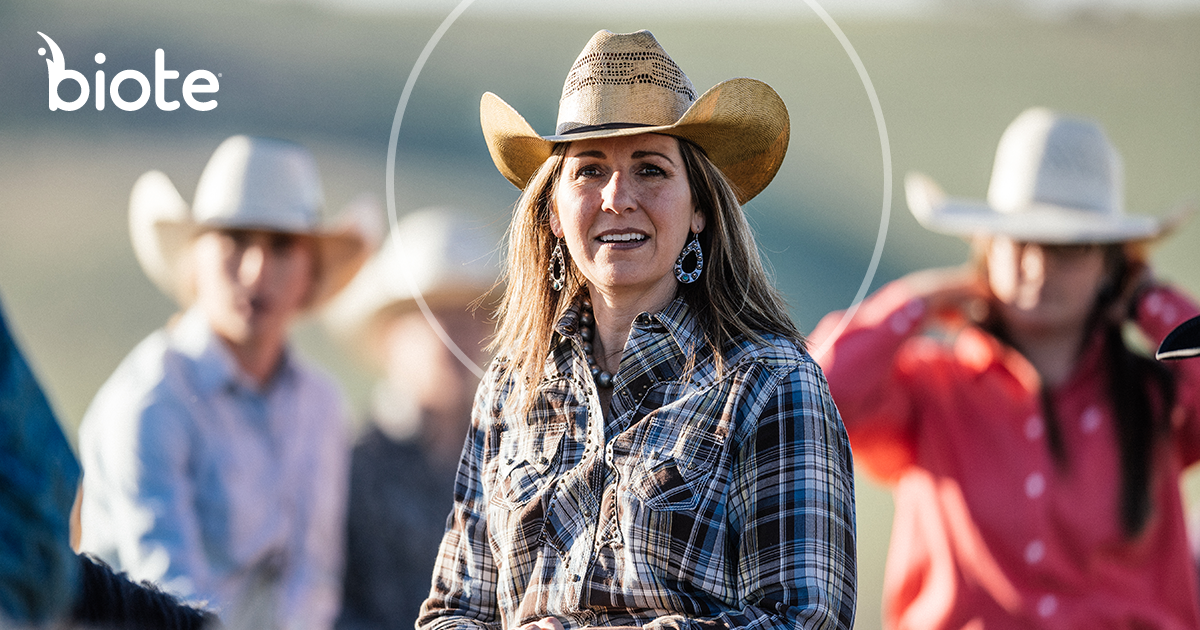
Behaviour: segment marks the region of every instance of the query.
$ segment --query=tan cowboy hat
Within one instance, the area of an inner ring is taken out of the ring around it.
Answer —
[[[1096,121],[1064,115],[1045,108],[1032,108],[1021,113],[1005,131],[998,146],[986,202],[947,197],[934,181],[921,173],[908,173],[905,182],[908,208],[923,226],[935,232],[960,236],[1001,235],[1020,241],[1063,244],[1078,243],[1107,243],[1153,239],[1165,234],[1182,222],[1183,213],[1164,218],[1125,214],[1123,168],[1119,154]]]
[[[690,81],[648,30],[618,35],[603,29],[592,37],[569,71],[561,97],[555,135],[541,137],[513,108],[493,93],[484,93],[481,103],[481,124],[494,164],[509,181],[523,190],[536,169],[550,156],[555,143],[587,139],[657,133],[684,138],[698,145],[734,185],[740,202],[745,203],[764,189],[776,175],[787,149],[790,127],[786,106],[776,92],[763,82],[741,77],[720,82],[698,98]]]
[[[417,298],[421,298],[432,308],[444,306],[466,310],[471,303],[489,294],[495,286],[499,273],[497,257],[499,238],[481,222],[458,210],[443,208],[426,208],[409,213],[399,220],[378,252],[363,267],[348,286],[323,309],[322,319],[337,337],[360,348],[373,360],[381,359],[376,354],[380,332],[387,319],[418,309]]]
[[[168,177],[160,171],[148,171],[135,182],[130,198],[129,225],[135,254],[145,273],[160,289],[185,307],[195,301],[189,282],[184,281],[183,270],[192,239],[205,230],[217,228],[251,229],[312,236],[317,246],[317,274],[308,307],[324,303],[348,283],[369,254],[366,236],[353,226],[334,228],[321,226],[320,214],[324,201],[315,161],[307,149],[292,142],[238,135],[221,142],[200,176],[193,204],[190,209]]]

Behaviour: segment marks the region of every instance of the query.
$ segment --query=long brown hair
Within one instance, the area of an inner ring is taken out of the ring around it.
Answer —
[[[699,235],[705,266],[699,282],[680,286],[679,291],[697,318],[719,370],[723,368],[723,352],[739,337],[761,342],[764,334],[773,334],[792,340],[803,349],[805,341],[791,320],[785,300],[772,284],[731,183],[698,146],[677,137],[694,203],[706,216],[706,228]],[[553,191],[560,176],[567,143],[556,145],[551,155],[533,175],[516,204],[508,235],[509,249],[501,282],[507,282],[497,314],[498,330],[490,348],[501,360],[507,374],[518,378],[529,388],[541,378],[544,360],[551,347],[555,323],[587,287],[587,281],[566,252],[565,285],[558,292],[551,288],[547,273],[556,239],[551,232],[549,219],[553,206]]]
[[[1135,300],[1121,313],[1113,313],[1121,298],[1131,294],[1140,280],[1140,270],[1144,264],[1144,254],[1137,245],[1122,243],[1102,245],[1109,275],[1098,294],[1085,326],[1085,340],[1100,334],[1103,344],[1104,362],[1107,368],[1107,391],[1114,415],[1121,467],[1120,516],[1123,529],[1128,537],[1134,538],[1142,531],[1152,511],[1151,497],[1152,465],[1155,449],[1169,431],[1169,417],[1175,401],[1175,385],[1172,372],[1160,363],[1130,348],[1124,334],[1124,323],[1134,317]],[[1069,458],[1050,390],[1043,384],[1039,395],[1046,426],[1047,442],[1057,466],[1061,469],[1069,467]],[[982,327],[1008,345],[1013,345],[997,308],[991,307]],[[986,265],[981,248],[977,243],[975,257],[981,273],[986,277]]]

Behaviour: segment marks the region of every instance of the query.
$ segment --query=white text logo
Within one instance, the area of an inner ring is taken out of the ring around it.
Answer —
[[[45,34],[38,32],[48,45],[50,57],[46,60],[49,84],[49,110],[74,111],[80,109],[87,101],[92,92],[92,87],[81,72],[66,68],[63,53],[54,41]],[[136,70],[126,69],[114,75],[108,87],[107,96],[117,108],[126,111],[135,111],[140,109],[149,101],[152,91],[150,82],[144,74]],[[219,89],[218,77],[208,70],[199,69],[188,74],[182,83],[182,97],[189,107],[198,111],[209,111],[217,107],[216,99],[198,100],[196,94],[216,93]],[[179,71],[165,69],[165,52],[160,48],[155,51],[155,64],[153,93],[156,106],[162,111],[173,111],[179,108],[179,100],[167,100],[165,90],[167,81],[180,78]],[[97,70],[95,76],[95,109],[102,110],[106,107],[105,71]],[[78,83],[80,90],[79,96],[68,103],[59,96],[59,86],[65,79]],[[119,86],[126,81],[133,81],[140,85],[139,95],[135,100],[127,101],[120,95]],[[94,58],[97,65],[103,64],[107,57],[102,53],[97,53]],[[47,48],[38,48],[39,55],[46,56]]]

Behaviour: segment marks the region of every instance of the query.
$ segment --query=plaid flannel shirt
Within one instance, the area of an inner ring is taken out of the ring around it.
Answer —
[[[550,615],[568,627],[623,625],[653,628],[851,628],[856,594],[854,495],[851,455],[845,431],[819,367],[791,341],[768,336],[769,345],[739,342],[726,353],[726,371],[718,376],[693,314],[680,298],[660,313],[636,317],[614,382],[610,418],[606,424],[580,339],[576,308],[562,318],[530,413],[522,414],[524,389],[492,365],[479,389],[456,484],[455,501],[418,627],[428,630],[455,628],[509,629]],[[685,370],[690,349],[697,354],[693,370]]]

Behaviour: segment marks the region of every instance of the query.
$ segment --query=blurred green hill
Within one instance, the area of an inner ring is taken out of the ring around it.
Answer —
[[[678,18],[614,15],[605,20],[474,17],[470,10],[449,29],[427,59],[405,110],[397,141],[395,205],[400,213],[428,205],[458,205],[501,230],[517,193],[493,168],[478,127],[478,101],[484,91],[497,92],[544,134],[552,131],[562,79],[584,43],[596,30],[651,29],[701,91],[731,76],[754,76],[776,87],[790,108],[793,126],[790,153],[775,183],[746,208],[763,250],[805,331],[829,311],[848,307],[863,280],[879,230],[885,197],[892,207],[886,244],[873,287],[915,268],[962,262],[966,245],[922,230],[906,211],[901,184],[905,171],[919,168],[955,195],[983,197],[995,147],[1003,128],[1026,106],[1044,105],[1100,118],[1125,157],[1129,211],[1161,214],[1200,185],[1200,15],[1178,15],[1152,19],[1106,12],[1042,22],[1004,11],[958,12],[930,20],[839,22],[870,75],[884,114],[896,187],[885,192],[880,133],[863,84],[835,36],[820,21],[757,14],[750,8],[741,20],[694,18],[681,2]],[[387,143],[404,82],[444,15],[340,13],[309,4],[108,0],[89,2],[0,0],[0,294],[12,324],[71,436],[92,395],[128,350],[176,310],[141,274],[128,243],[125,208],[133,179],[150,168],[166,171],[189,200],[204,162],[221,139],[235,133],[271,134],[308,143],[318,155],[331,208],[366,190],[383,199]],[[40,30],[61,46],[68,66],[90,78],[101,68],[111,77],[127,67],[153,77],[154,49],[164,48],[167,67],[185,74],[199,67],[220,74],[219,106],[212,112],[140,110],[49,112]],[[859,485],[861,589],[858,628],[878,628],[882,567],[891,519],[887,493],[863,480]],[[1200,295],[1200,226],[1192,222],[1155,251],[1159,273]],[[338,374],[356,404],[364,404],[371,377],[310,322],[300,330],[300,349]]]

